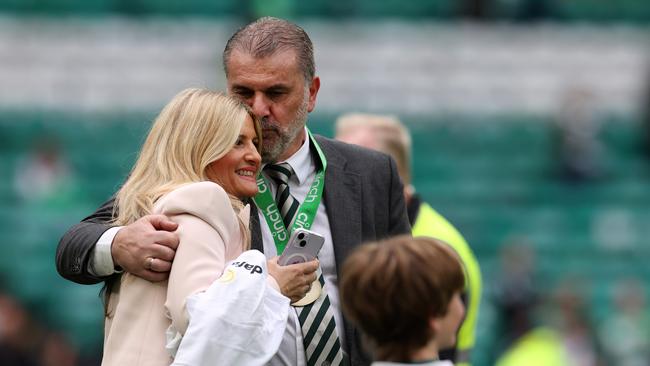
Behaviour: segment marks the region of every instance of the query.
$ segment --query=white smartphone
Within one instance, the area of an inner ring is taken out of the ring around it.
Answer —
[[[283,266],[310,261],[316,258],[325,240],[323,236],[315,232],[302,228],[298,228],[293,232],[283,253],[279,258],[278,263]]]

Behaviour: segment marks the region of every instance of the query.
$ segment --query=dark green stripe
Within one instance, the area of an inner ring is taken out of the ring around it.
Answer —
[[[335,323],[333,317],[327,327],[318,344],[318,345],[309,359],[307,363],[308,366],[316,366],[315,362],[317,361],[319,357],[327,343],[335,328]]]
[[[334,344],[334,345],[327,356],[326,355],[326,360],[330,362],[332,366],[339,366],[333,363],[333,362],[336,357],[336,356],[340,350],[340,343],[338,337],[337,338]]]
[[[286,200],[289,196],[290,192],[288,186],[283,190],[279,190],[276,194],[276,202],[277,202],[279,207],[277,207],[281,210]]]
[[[329,301],[329,297],[325,297],[325,298],[318,312],[307,333],[304,337],[304,344],[308,346],[311,342],[322,320],[326,314],[328,309],[330,306]]]
[[[299,315],[299,321],[301,325],[303,325],[307,318],[312,308],[318,301],[318,298],[315,302],[310,304],[303,307]],[[324,277],[322,273],[321,273],[319,277],[319,281],[324,292]],[[327,299],[328,299],[328,295],[325,295]]]
[[[307,305],[304,307],[302,309],[299,316],[299,321],[301,325],[305,322],[311,310],[315,303],[314,303]]]
[[[284,224],[288,229],[299,207],[298,201],[294,200],[286,215],[283,219]]]
[[[291,176],[293,173],[292,171],[288,169],[283,166],[279,165],[267,165],[266,168],[267,169],[273,170],[280,173],[285,175],[287,177]]]
[[[275,181],[277,185],[286,184],[287,184],[288,180],[287,177],[280,173],[273,171],[268,171],[267,173],[270,178],[274,181]]]

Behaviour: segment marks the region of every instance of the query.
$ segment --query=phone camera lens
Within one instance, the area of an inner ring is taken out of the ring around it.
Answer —
[[[304,240],[305,234],[303,233],[299,233],[298,235],[298,239],[302,240],[303,238]]]
[[[299,243],[300,247],[304,247],[306,246],[306,242],[305,240],[301,240]]]

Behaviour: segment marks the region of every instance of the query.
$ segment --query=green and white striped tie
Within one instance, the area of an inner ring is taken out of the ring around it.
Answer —
[[[282,216],[285,227],[290,231],[290,227],[294,217],[297,212],[299,207],[299,203],[290,193],[288,182],[291,176],[294,172],[291,166],[287,163],[282,163],[280,164],[269,164],[265,166],[265,170],[269,177],[275,181],[277,188],[275,199],[276,204]]]
[[[327,294],[323,276],[319,267],[318,271],[319,279],[322,290],[318,299],[313,303],[303,307],[296,307],[303,335],[303,342],[308,366],[339,365],[347,365],[347,360],[345,359],[337,333],[335,319],[333,315],[333,309]]]

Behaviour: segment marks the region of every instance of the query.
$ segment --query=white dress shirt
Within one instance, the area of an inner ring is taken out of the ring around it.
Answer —
[[[333,243],[326,208],[322,200],[310,229],[324,236],[325,240],[322,248],[318,255],[325,282],[325,288],[329,297],[336,324],[336,328],[341,344],[343,344],[344,329],[338,294],[336,265],[335,261]],[[310,142],[307,137],[304,143],[297,152],[285,161],[292,167],[295,173],[290,178],[288,184],[291,193],[295,199],[302,203],[307,194],[316,175],[316,166],[310,151]],[[295,311],[290,311],[287,327],[279,351],[271,360],[268,365],[277,366],[281,365],[300,366],[306,365],[303,342],[299,320]],[[277,250],[270,230],[262,212],[258,210],[262,235],[264,252],[267,258],[271,258],[277,255]],[[274,181],[265,176],[274,198],[277,187]]]
[[[88,269],[89,273],[95,276],[102,277],[109,276],[116,272],[112,257],[111,248],[113,240],[117,233],[123,226],[117,226],[109,229],[101,235],[92,251],[91,260],[88,261]]]

